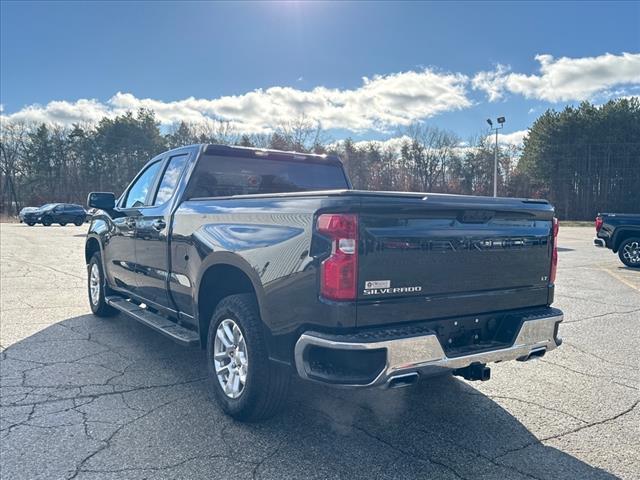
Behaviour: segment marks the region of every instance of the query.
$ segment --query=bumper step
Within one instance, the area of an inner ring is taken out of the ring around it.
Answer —
[[[107,296],[106,303],[128,316],[170,338],[174,341],[184,346],[197,346],[201,342],[197,332],[188,329],[160,315],[154,313],[124,298],[116,296]]]

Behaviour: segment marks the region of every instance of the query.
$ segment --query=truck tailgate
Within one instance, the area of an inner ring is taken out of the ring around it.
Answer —
[[[362,196],[359,219],[360,248],[358,262],[358,297],[357,326],[376,325],[466,315],[537,306],[550,304],[552,287],[549,283],[553,236],[552,231],[553,209],[547,202],[516,199],[499,199],[444,195],[386,194]]]

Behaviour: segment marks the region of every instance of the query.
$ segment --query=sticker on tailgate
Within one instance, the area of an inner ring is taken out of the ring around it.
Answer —
[[[379,280],[375,281],[365,281],[365,288],[363,291],[363,295],[381,295],[386,294],[409,293],[414,293],[419,292],[423,289],[421,286],[401,287],[397,287],[391,288],[391,280]]]

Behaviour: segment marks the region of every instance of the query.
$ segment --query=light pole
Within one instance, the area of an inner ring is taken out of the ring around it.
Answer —
[[[493,193],[493,197],[497,197],[497,184],[498,162],[498,131],[503,128],[504,124],[506,120],[505,117],[498,117],[496,122],[500,125],[493,128],[493,123],[491,119],[486,120],[490,126],[490,130],[495,132],[495,141],[494,164],[494,178]]]

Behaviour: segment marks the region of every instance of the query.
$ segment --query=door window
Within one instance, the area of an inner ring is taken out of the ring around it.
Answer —
[[[145,206],[145,201],[160,167],[161,163],[162,162],[158,161],[148,167],[138,178],[130,188],[128,192],[124,207],[127,208],[135,208]]]
[[[184,154],[171,157],[165,170],[157,192],[155,200],[153,204],[156,205],[162,205],[170,199],[174,192],[183,170],[185,166],[188,155]]]

